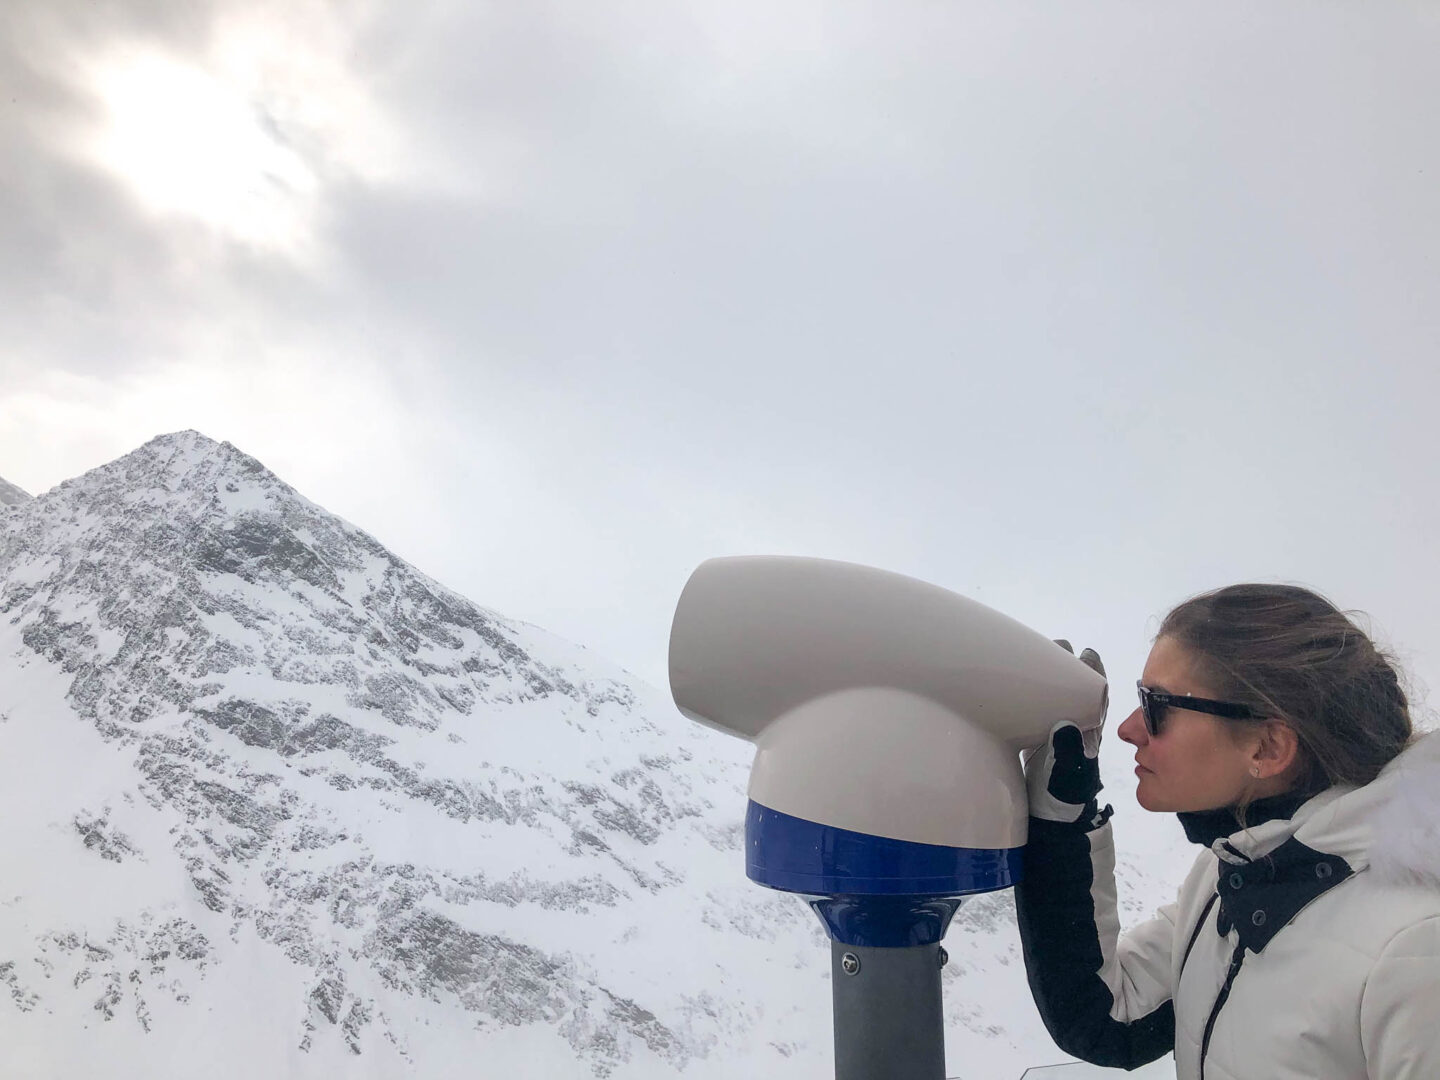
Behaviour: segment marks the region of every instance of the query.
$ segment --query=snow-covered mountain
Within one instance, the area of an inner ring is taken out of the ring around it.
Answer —
[[[800,901],[746,883],[740,847],[750,746],[682,720],[665,695],[554,636],[480,608],[429,579],[229,445],[189,432],[166,436],[45,494],[0,507],[0,944],[0,1072],[13,1077],[780,1077],[830,1076],[829,950],[818,924]],[[948,935],[947,1034],[955,1076],[1016,1077],[1023,1065],[1058,1060],[1025,992],[1008,894],[972,899]]]
[[[17,505],[30,500],[31,496],[22,489],[0,477],[0,506],[11,505]]]

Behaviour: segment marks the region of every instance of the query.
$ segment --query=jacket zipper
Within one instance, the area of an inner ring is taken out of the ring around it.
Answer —
[[[1183,975],[1184,968],[1209,914],[1218,898],[1218,892],[1211,895],[1195,924],[1188,942],[1176,979],[1177,988],[1180,979]]]
[[[1204,1080],[1205,1070],[1205,1062],[1214,1027],[1219,1014],[1227,1000],[1233,983],[1243,963],[1245,946],[1237,942],[1225,980],[1217,996],[1206,1023],[1200,1050],[1199,1080]]]

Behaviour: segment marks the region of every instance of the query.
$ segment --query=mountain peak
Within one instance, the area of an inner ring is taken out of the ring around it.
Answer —
[[[138,449],[143,450],[149,448],[164,449],[174,451],[188,451],[206,453],[219,449],[223,444],[194,429],[186,429],[181,431],[158,434],[144,444]]]
[[[0,506],[7,505],[17,505],[31,501],[32,496],[24,490],[0,477]]]
[[[291,491],[263,465],[228,442],[217,442],[199,431],[188,429],[155,436],[131,452],[60,484],[58,490],[74,495],[77,490],[122,486],[134,491],[157,487],[173,492],[189,489],[213,487],[222,474],[263,478]],[[17,506],[39,501],[16,485],[0,477],[0,506]]]
[[[199,443],[211,446],[219,445],[217,442],[196,429],[183,429],[179,431],[157,434],[148,443],[163,443],[167,444],[186,443]]]
[[[278,482],[278,478],[255,459],[228,442],[219,442],[196,430],[187,430],[157,435],[132,452],[101,468],[106,469],[131,464],[144,467],[152,463],[158,464],[168,473],[178,476],[186,475],[207,462],[226,471],[237,469],[241,472],[265,477]]]
[[[278,509],[280,504],[305,499],[257,460],[227,442],[218,442],[193,429],[158,435],[131,452],[62,483],[51,495],[67,502],[78,498],[83,503],[108,503],[117,498],[128,505],[145,504],[156,510],[178,497],[193,500],[192,509],[206,517],[222,517],[243,509]]]

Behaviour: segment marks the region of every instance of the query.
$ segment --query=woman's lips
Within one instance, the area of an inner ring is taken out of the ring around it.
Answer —
[[[1135,774],[1140,775],[1151,772],[1152,771],[1148,769],[1136,762],[1135,769]]]

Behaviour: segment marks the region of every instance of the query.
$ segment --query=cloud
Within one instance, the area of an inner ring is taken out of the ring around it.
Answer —
[[[302,257],[313,240],[310,220],[320,179],[305,160],[237,88],[229,87],[199,66],[148,50],[126,50],[97,61],[89,74],[93,91],[104,107],[106,120],[74,149],[97,167],[114,173],[151,214],[188,217],[237,242]]]
[[[297,3],[188,5],[21,3],[5,8],[0,76],[13,106],[0,117],[0,131],[16,165],[0,174],[0,199],[17,210],[0,217],[0,277],[9,298],[0,322],[8,347],[0,368],[6,387],[22,387],[43,370],[123,374],[159,362],[214,360],[200,352],[222,326],[285,340],[303,326],[329,317],[338,273],[325,243],[336,192],[368,185],[423,183],[424,156],[414,152],[351,63],[353,42],[371,25],[359,5]]]
[[[17,106],[0,116],[17,168],[0,172],[1,222],[0,417],[29,416],[0,472],[32,488],[52,483],[92,445],[74,426],[92,424],[136,443],[165,427],[213,427],[466,593],[657,672],[668,608],[687,569],[709,554],[750,550],[807,552],[876,562],[950,584],[1045,623],[1078,624],[1093,610],[1131,628],[1183,593],[1235,576],[1301,577],[1332,591],[1392,595],[1416,627],[1423,604],[1395,583],[1438,513],[1423,498],[1435,375],[1439,154],[1420,104],[1437,96],[1434,14],[1400,5],[1359,13],[1284,2],[1238,15],[1114,3],[1069,12],[1014,3],[465,2],[240,4],[8,4],[3,69]],[[147,175],[172,145],[115,167],[117,91],[104,80],[147,70],[177,80],[232,126],[208,155]],[[364,467],[309,469],[339,445]],[[167,177],[192,167],[201,179],[166,195]],[[98,404],[113,392],[128,420],[116,427]]]

